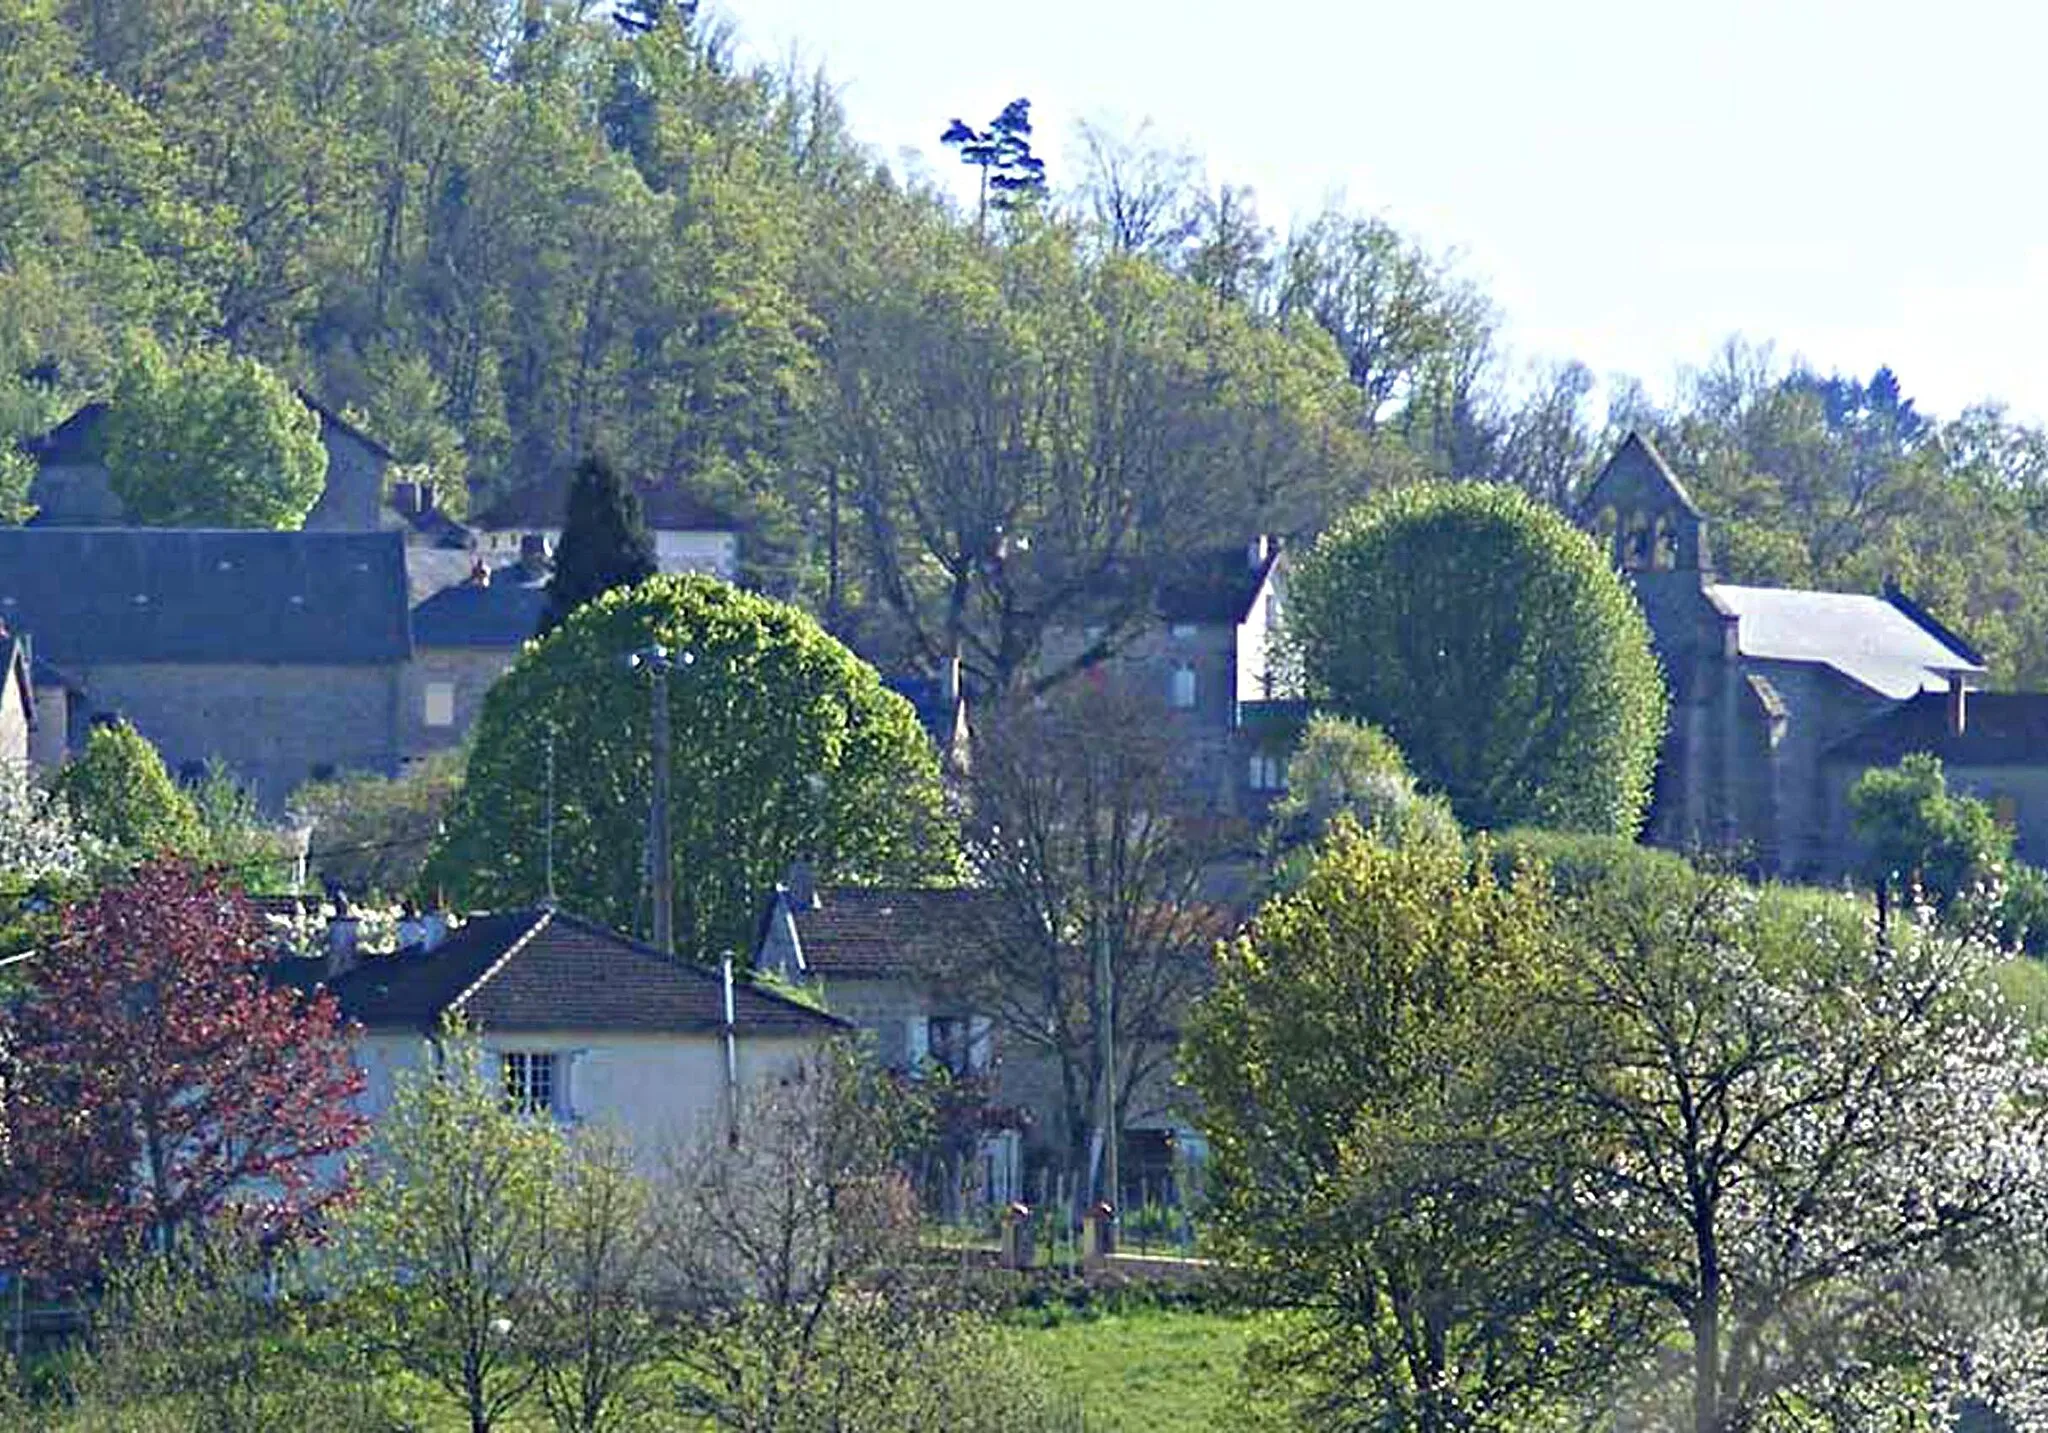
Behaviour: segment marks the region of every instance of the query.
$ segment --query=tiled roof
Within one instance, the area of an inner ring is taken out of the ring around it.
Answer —
[[[1977,655],[1956,639],[1883,596],[1714,584],[1705,589],[1712,600],[1737,617],[1740,655],[1759,659],[1823,663],[1873,691],[1901,700],[1921,691],[1946,689],[1950,672],[1978,673],[1984,669]]]
[[[500,568],[487,587],[466,581],[432,594],[413,609],[412,621],[415,645],[422,647],[516,648],[535,635],[546,601],[545,584],[522,581],[517,567]]]
[[[51,528],[0,528],[0,618],[34,635],[38,654],[61,667],[130,663],[378,664],[405,660],[411,649],[402,534],[154,528]]]
[[[471,516],[471,526],[485,530],[558,530],[563,527],[572,476],[563,473],[512,492],[481,513]],[[661,531],[739,531],[743,525],[732,515],[694,496],[674,483],[657,484],[640,481],[634,483],[648,528]]]
[[[656,1034],[719,1030],[724,1023],[721,974],[687,964],[579,917],[540,907],[473,917],[432,950],[371,957],[328,983],[346,1016],[372,1029],[436,1030],[444,1014],[453,1010],[487,1031],[607,1031]],[[844,1027],[836,1019],[740,980],[735,987],[736,1030],[751,1034],[828,1035]]]
[[[1835,743],[1825,754],[1828,760],[1852,761],[1868,765],[1889,765],[1914,752],[1928,752],[1955,766],[2048,766],[2048,693],[2006,693],[1973,692],[1966,695],[1964,732],[1954,735],[1949,732],[1948,698],[1945,693],[1925,693],[1901,704]]]
[[[806,971],[827,977],[881,978],[930,970],[965,943],[981,941],[1002,917],[1000,900],[990,892],[963,888],[937,889],[825,887],[816,891],[817,905],[796,908],[795,919]]]

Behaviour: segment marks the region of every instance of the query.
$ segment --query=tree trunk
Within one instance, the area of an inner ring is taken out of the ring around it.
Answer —
[[[1701,1298],[1692,1319],[1694,1346],[1694,1433],[1723,1433],[1719,1391],[1719,1279],[1717,1270],[1703,1270]]]

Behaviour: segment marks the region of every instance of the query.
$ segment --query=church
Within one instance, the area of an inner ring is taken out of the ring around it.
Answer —
[[[1831,883],[1855,862],[1847,792],[1864,770],[1925,750],[1942,758],[1952,787],[1983,797],[2014,830],[2023,859],[2048,859],[2048,694],[1982,693],[1986,663],[1976,649],[1893,586],[1876,595],[1734,585],[1717,580],[1707,520],[1653,444],[1631,433],[1586,492],[1580,516],[1633,589],[1647,617],[1670,693],[1671,712],[1645,837],[1657,846],[1728,853],[1760,875]]]

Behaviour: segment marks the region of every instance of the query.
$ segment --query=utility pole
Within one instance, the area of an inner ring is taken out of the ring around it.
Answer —
[[[648,848],[653,917],[653,945],[665,954],[674,955],[674,892],[671,848],[670,797],[672,754],[668,677],[677,664],[687,667],[695,662],[694,652],[673,653],[657,643],[634,653],[627,659],[630,666],[648,671],[651,675],[652,793],[648,838]]]
[[[651,664],[653,770],[651,827],[653,882],[653,943],[663,954],[674,955],[673,867],[670,840],[671,731],[668,692],[669,662],[665,653],[661,659]]]
[[[1101,1200],[1110,1206],[1113,1220],[1120,1212],[1120,1176],[1117,1126],[1115,1044],[1113,1024],[1115,1005],[1109,944],[1099,913],[1091,923],[1096,997],[1096,1011],[1102,1106],[1100,1119],[1103,1141],[1103,1175]]]
[[[545,751],[544,877],[545,881],[545,899],[548,906],[553,907],[556,901],[554,862],[555,854],[555,794],[556,778],[555,755],[555,731],[550,724]]]

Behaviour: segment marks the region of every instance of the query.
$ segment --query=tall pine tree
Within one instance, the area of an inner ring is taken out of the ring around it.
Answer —
[[[539,631],[543,636],[564,621],[576,608],[616,587],[636,585],[658,572],[654,543],[646,527],[638,495],[602,456],[592,455],[579,466],[572,483],[562,537],[558,545]]]

